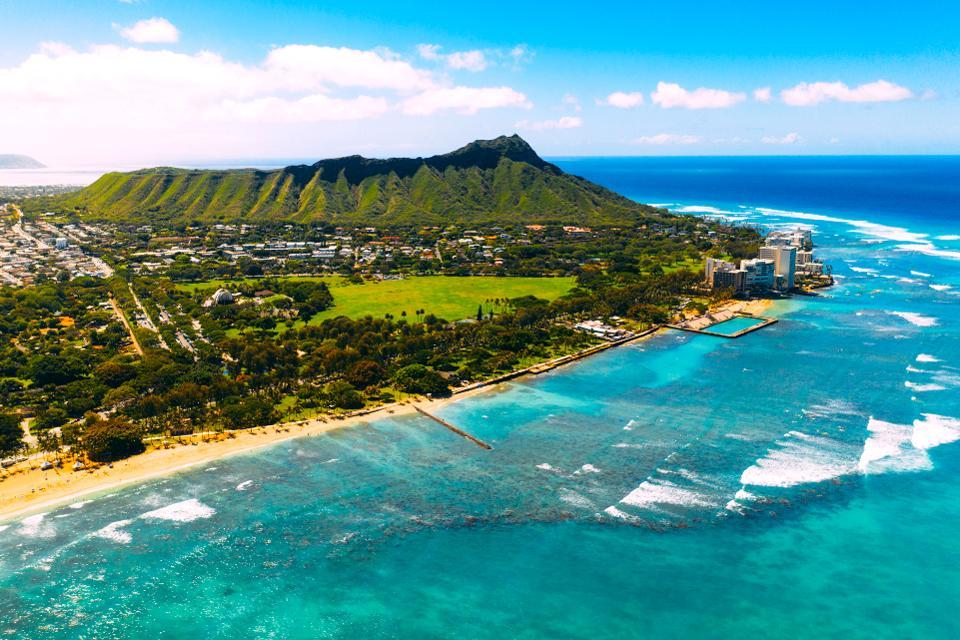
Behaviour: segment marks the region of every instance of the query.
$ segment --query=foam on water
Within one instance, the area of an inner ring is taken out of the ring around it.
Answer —
[[[536,465],[536,468],[539,469],[547,471],[558,471],[558,469],[557,469],[548,463],[541,463]]]
[[[247,480],[240,483],[235,487],[236,491],[246,491],[249,487],[253,485],[253,480]]]
[[[939,240],[949,241],[953,241],[960,240],[960,235],[952,234],[945,235],[939,235],[935,238]]]
[[[904,386],[917,392],[922,392],[941,391],[947,389],[944,386],[936,383],[917,383],[910,381],[905,381]]]
[[[929,287],[934,290],[939,292],[943,292],[948,291],[952,289],[952,285],[942,284],[930,284]]]
[[[9,525],[0,525],[0,532],[2,532],[6,530],[11,526]]]
[[[802,484],[822,482],[849,474],[856,470],[858,453],[851,445],[825,437],[808,435],[797,431],[791,431],[776,443],[776,447],[768,451],[767,455],[759,459],[742,473],[740,483],[746,486],[760,486],[785,488]]]
[[[588,463],[581,466],[575,473],[599,473],[602,471],[595,466]]]
[[[955,260],[960,260],[960,251],[956,251],[941,249],[929,243],[906,244],[898,245],[897,250],[907,252],[915,252],[934,257],[940,257]]]
[[[859,273],[868,274],[870,275],[880,273],[876,269],[864,267],[851,266],[850,269],[855,272]]]
[[[887,315],[897,316],[918,327],[928,327],[935,326],[939,323],[936,318],[925,316],[919,313],[898,311],[887,311]]]
[[[843,399],[828,399],[826,402],[812,405],[802,411],[806,416],[818,418],[823,418],[841,416],[859,416],[863,414],[854,403]]]
[[[888,241],[930,244],[927,240],[927,234],[912,232],[905,228],[885,225],[864,220],[852,220],[819,214],[766,208],[756,208],[765,215],[795,219],[847,224],[855,228],[855,232],[870,237]]]
[[[164,520],[180,522],[190,522],[199,519],[208,518],[215,514],[215,510],[196,499],[190,499],[165,506],[145,513],[141,515],[142,518]]]
[[[619,501],[623,504],[644,508],[655,508],[661,505],[677,505],[691,507],[708,507],[716,505],[716,501],[696,491],[678,485],[668,480],[651,479],[643,482],[635,489]]]
[[[942,361],[937,358],[928,354],[922,353],[916,356],[916,362],[927,363],[937,363]]]
[[[682,213],[698,213],[721,214],[730,214],[742,216],[742,212],[735,212],[722,210],[716,207],[699,205],[680,206],[676,211]]]
[[[915,420],[911,443],[916,449],[930,449],[940,445],[954,442],[960,439],[960,419],[928,413],[923,413],[923,420]]]
[[[940,370],[933,373],[933,380],[938,383],[949,386],[955,387],[960,386],[960,375],[950,371]]]
[[[631,519],[630,515],[617,508],[614,506],[610,506],[603,510],[606,513],[611,516],[621,519]]]
[[[584,509],[595,510],[595,506],[591,500],[584,496],[574,491],[562,487],[559,492],[560,500],[568,504]]]
[[[928,278],[933,276],[932,275],[932,274],[924,272],[913,270],[911,270],[910,273],[915,276]]]
[[[871,435],[866,439],[858,465],[859,471],[863,473],[873,473],[891,471],[910,471],[931,469],[932,465],[925,451],[920,451],[909,445],[913,430],[912,426],[882,421],[871,417],[866,428]]]
[[[34,537],[47,538],[52,537],[56,534],[53,527],[45,518],[48,513],[40,513],[25,518],[21,521],[21,525],[16,532],[24,537]]]
[[[128,532],[122,529],[131,524],[134,520],[120,520],[111,523],[92,534],[93,536],[109,540],[121,544],[129,544],[132,540],[132,535]]]

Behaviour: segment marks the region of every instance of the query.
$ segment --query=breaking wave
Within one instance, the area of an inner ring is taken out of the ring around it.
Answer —
[[[767,455],[759,459],[742,473],[740,481],[743,486],[759,486],[784,488],[809,483],[815,483],[840,477],[855,471],[859,455],[856,448],[852,445],[825,437],[808,435],[798,431],[791,431],[776,443],[776,447],[768,451]]]
[[[180,522],[190,522],[199,519],[209,518],[217,512],[213,509],[196,499],[189,499],[165,506],[142,514],[141,517],[145,519],[152,519],[173,521]]]

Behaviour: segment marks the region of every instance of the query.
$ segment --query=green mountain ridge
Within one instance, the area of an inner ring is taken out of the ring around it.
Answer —
[[[80,191],[31,203],[31,208],[71,210],[87,219],[126,222],[182,221],[187,222],[279,221],[385,225],[536,221],[602,225],[631,223],[663,212],[635,202],[544,161],[521,137],[515,135],[474,142],[450,153],[424,158],[369,159],[356,155],[268,171],[250,169],[218,170],[195,170],[161,167],[125,173],[109,173]]]

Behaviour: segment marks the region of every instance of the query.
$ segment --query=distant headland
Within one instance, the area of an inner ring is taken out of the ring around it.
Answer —
[[[0,154],[0,170],[5,169],[39,169],[46,168],[46,166],[33,158],[25,155],[13,154]]]

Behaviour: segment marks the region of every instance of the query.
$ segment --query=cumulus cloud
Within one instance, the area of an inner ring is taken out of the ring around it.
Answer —
[[[451,111],[465,115],[472,115],[483,109],[507,107],[524,108],[532,108],[531,104],[525,95],[509,87],[488,87],[480,88],[461,86],[430,89],[404,100],[400,107],[402,112],[408,115],[422,116],[447,111]]]
[[[618,91],[608,95],[606,98],[597,100],[597,104],[601,106],[609,106],[617,108],[626,109],[634,108],[644,104],[644,95],[640,92],[624,92]]]
[[[269,75],[275,75],[282,88],[290,90],[315,90],[328,85],[409,91],[433,88],[436,84],[429,72],[416,68],[408,62],[397,60],[382,52],[312,45],[289,45],[271,50],[262,66]]]
[[[564,116],[554,120],[532,121],[523,120],[515,124],[516,129],[527,129],[536,131],[554,129],[571,129],[581,127],[583,123],[582,118],[575,116]]]
[[[160,16],[139,21],[128,27],[122,27],[118,25],[114,25],[122,37],[137,44],[170,43],[175,43],[179,40],[180,32],[172,23]]]
[[[765,136],[760,139],[763,144],[782,145],[788,145],[797,143],[802,141],[802,137],[796,132],[792,132],[780,137],[774,136]]]
[[[68,149],[95,148],[106,154],[159,153],[161,149],[189,154],[199,138],[236,146],[247,124],[286,124],[360,120],[387,115],[423,115],[445,111],[469,115],[484,109],[533,106],[524,94],[507,86],[477,87],[452,85],[446,79],[383,50],[365,50],[308,45],[291,45],[274,48],[258,63],[240,63],[208,51],[187,53],[130,46],[96,45],[80,52],[62,43],[44,43],[39,50],[18,64],[0,68],[0,140],[21,146]]]
[[[803,82],[791,88],[781,91],[780,96],[784,103],[793,106],[810,106],[819,104],[826,101],[834,101],[856,103],[888,102],[905,100],[913,97],[913,92],[909,89],[881,79],[874,82],[864,84],[851,88],[841,82],[819,82],[809,83]]]
[[[686,89],[675,83],[659,82],[656,90],[651,95],[652,102],[663,108],[712,109],[730,107],[745,100],[746,96],[742,93],[736,93],[718,89],[705,88],[701,87],[691,91]]]
[[[770,87],[757,88],[753,93],[753,97],[755,101],[763,103],[767,103],[771,101],[772,97],[772,91]]]
[[[652,136],[642,136],[633,140],[634,144],[650,145],[691,144],[695,144],[701,142],[702,138],[700,136],[685,134],[660,133]]]

